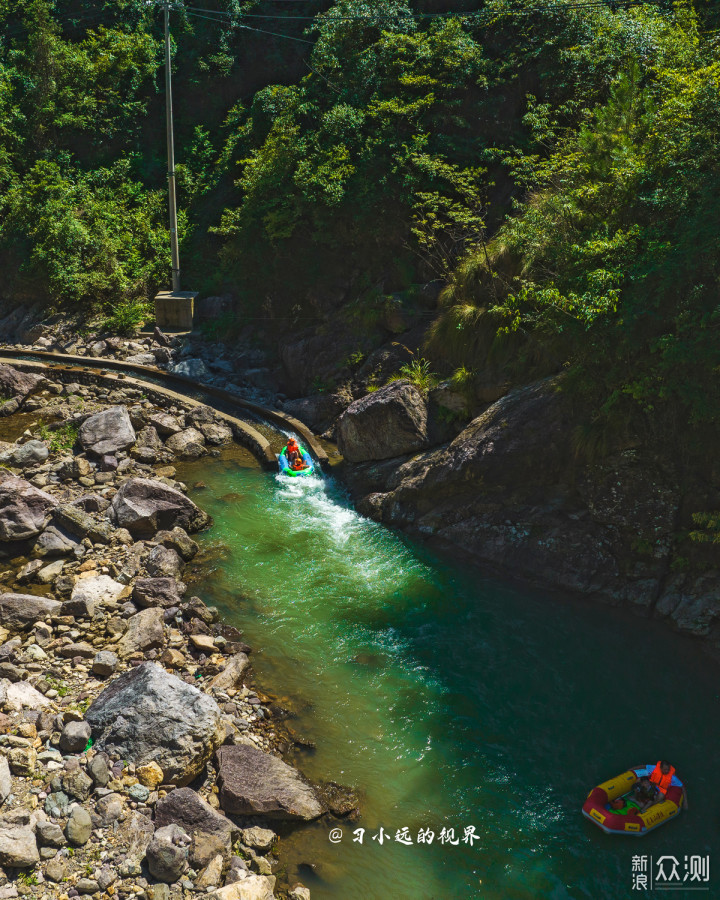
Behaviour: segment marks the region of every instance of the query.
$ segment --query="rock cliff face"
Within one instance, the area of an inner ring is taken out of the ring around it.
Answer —
[[[669,617],[678,629],[709,638],[720,648],[720,579],[715,572],[695,577],[670,572],[673,535],[677,529],[681,498],[675,471],[667,463],[634,450],[619,452],[596,465],[579,464],[572,450],[573,417],[567,400],[554,381],[544,381],[512,392],[491,405],[449,443],[415,455],[346,465],[346,476],[360,511],[378,521],[422,535],[474,562],[548,587],[580,592],[616,604],[632,605],[656,616]]]

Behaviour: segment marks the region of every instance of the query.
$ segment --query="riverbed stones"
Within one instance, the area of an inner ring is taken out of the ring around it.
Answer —
[[[55,823],[48,821],[38,821],[36,824],[36,839],[41,846],[59,848],[65,846],[67,842],[65,836],[61,827]]]
[[[0,866],[12,868],[28,868],[37,864],[40,858],[35,835],[34,824],[34,818],[28,810],[20,809],[3,814],[0,818]]]
[[[0,364],[0,395],[16,399],[22,404],[29,396],[42,389],[48,383],[44,376],[19,371],[11,366]]]
[[[47,517],[58,505],[58,501],[49,494],[37,488],[22,478],[11,476],[0,482],[0,541],[19,541],[34,537],[42,531]]]
[[[8,685],[5,688],[5,697],[3,703],[5,710],[18,712],[25,708],[28,709],[41,709],[50,705],[50,701],[38,691],[29,683],[29,682],[22,681]]]
[[[89,841],[92,831],[92,820],[88,811],[81,806],[77,805],[72,809],[71,814],[66,826],[66,836],[69,842],[77,846],[83,846]]]
[[[197,459],[205,453],[205,439],[202,433],[198,429],[191,427],[171,436],[167,439],[165,444],[166,448],[175,454],[179,459],[186,460]]]
[[[12,791],[12,779],[8,762],[5,756],[0,755],[0,808]]]
[[[92,778],[95,785],[101,787],[106,787],[110,781],[111,775],[111,771],[107,754],[102,753],[95,753],[89,761],[87,765],[87,772]]]
[[[79,507],[72,504],[62,504],[55,509],[53,515],[54,524],[70,532],[81,539],[87,538],[94,543],[109,543],[113,535],[113,530],[108,520],[96,519]]]
[[[246,845],[260,851],[264,852],[269,851],[277,836],[272,830],[262,828],[258,826],[253,827],[242,830],[242,842]]]
[[[221,710],[212,698],[151,662],[145,662],[121,675],[100,694],[86,712],[86,719],[92,726],[96,749],[107,751],[111,756],[128,760],[140,765],[153,761],[163,770],[165,783],[188,784],[226,737]]]
[[[243,675],[249,665],[249,659],[246,653],[240,652],[231,656],[227,661],[223,670],[211,680],[209,687],[211,690],[220,691],[237,690],[242,684]]]
[[[0,624],[14,631],[25,630],[38,621],[58,612],[61,606],[60,602],[49,597],[24,594],[4,593],[0,595]]]
[[[168,413],[162,412],[158,412],[151,415],[148,420],[150,425],[155,428],[158,434],[162,437],[167,437],[180,432],[182,428],[177,419]]]
[[[145,563],[145,567],[148,573],[152,577],[166,577],[175,578],[179,576],[184,566],[183,560],[178,553],[174,549],[164,546],[158,546],[153,549],[149,555]]]
[[[112,515],[116,525],[128,529],[134,537],[152,537],[161,529],[171,529],[177,525],[181,526],[188,532],[196,532],[210,523],[210,517],[179,491],[166,485],[145,478],[130,478],[119,489],[112,502]]]
[[[64,557],[73,553],[81,546],[78,538],[65,529],[50,524],[38,537],[33,546],[34,553],[40,557]]]
[[[275,877],[252,874],[241,880],[217,889],[206,895],[207,900],[274,900]]]
[[[155,819],[158,826],[172,824],[181,825],[190,836],[199,833],[209,834],[219,836],[224,844],[228,845],[237,835],[239,830],[235,824],[224,815],[214,809],[195,791],[188,787],[181,787],[169,792],[157,805]]]
[[[114,453],[120,450],[125,450],[132,446],[135,441],[136,437],[127,408],[123,406],[115,406],[95,414],[84,421],[79,431],[79,440],[83,447],[97,456]]]
[[[190,842],[190,838],[182,828],[174,823],[157,829],[146,850],[146,858],[150,874],[159,881],[167,883],[176,883],[187,867],[188,850]]]
[[[69,602],[64,603],[62,615],[85,616],[92,618],[97,607],[107,603],[111,603],[129,594],[129,588],[107,575],[101,574],[79,578],[74,584]]]
[[[127,622],[127,629],[117,645],[118,655],[122,658],[131,656],[135,653],[161,647],[164,640],[164,619],[162,609],[154,607],[142,610],[129,618]]]
[[[119,664],[119,660],[117,655],[111,651],[104,650],[97,653],[94,657],[91,669],[92,673],[101,677],[107,677],[113,674],[116,670]]]
[[[354,463],[395,457],[418,451],[428,446],[427,417],[427,402],[419,389],[405,381],[396,381],[353,402],[340,417],[337,428],[339,450],[347,460]]]
[[[87,800],[93,788],[93,782],[83,769],[78,768],[63,775],[61,780],[63,791],[69,796],[81,801]]]
[[[322,815],[323,809],[312,787],[303,780],[298,772],[278,758],[255,747],[247,745],[221,746],[216,755],[219,768],[218,782],[220,786],[220,805],[225,812],[240,815],[256,815],[278,820],[312,820]]]
[[[88,722],[84,721],[74,721],[65,725],[61,733],[59,741],[60,749],[70,753],[81,753],[85,748],[91,736],[91,728]]]
[[[154,538],[155,542],[176,551],[186,562],[192,560],[199,550],[199,545],[189,537],[187,533],[183,528],[177,526],[170,531],[160,531]]]
[[[0,464],[23,469],[42,464],[48,459],[49,453],[48,447],[41,441],[37,440],[31,440],[21,444],[3,446],[0,450]]]
[[[176,607],[182,604],[182,595],[185,591],[185,585],[173,578],[165,577],[159,578],[139,578],[135,583],[133,591],[133,601],[141,607],[145,608],[158,606],[164,608]]]

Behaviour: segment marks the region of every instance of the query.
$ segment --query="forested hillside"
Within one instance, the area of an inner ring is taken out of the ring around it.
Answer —
[[[223,330],[255,317],[286,327],[337,318],[353,327],[356,345],[345,363],[358,366],[372,349],[374,325],[393,313],[431,325],[416,373],[452,376],[472,407],[476,384],[520,382],[566,370],[566,384],[583,402],[576,436],[578,452],[599,454],[617,440],[674,439],[685,447],[717,436],[720,306],[718,291],[720,63],[715,5],[497,0],[490,2],[313,2],[213,0],[204,7],[173,7],[174,79],[181,241],[185,285],[209,293],[230,293],[236,305]],[[92,3],[81,0],[0,0],[0,267],[5,300],[125,310],[130,319],[168,280],[161,5],[138,0]],[[443,287],[438,308],[429,307],[419,286],[435,280]]]

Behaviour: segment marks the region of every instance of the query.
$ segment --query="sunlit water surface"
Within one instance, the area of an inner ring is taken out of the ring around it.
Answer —
[[[708,854],[719,865],[717,787],[709,777],[720,737],[718,668],[693,643],[656,623],[601,606],[551,597],[536,590],[511,587],[433,555],[409,540],[357,515],[332,479],[287,479],[262,472],[245,454],[189,465],[182,475],[190,482],[201,478],[208,488],[190,494],[214,516],[215,526],[203,539],[209,563],[194,591],[216,605],[256,649],[252,658],[259,685],[289,698],[299,713],[290,726],[318,748],[293,760],[309,778],[351,784],[362,794],[361,820],[342,824],[342,842],[330,843],[328,822],[302,827],[280,842],[290,883],[300,878],[312,891],[313,900],[436,900],[450,898],[632,898],[632,854]],[[689,785],[690,811],[643,839],[605,836],[579,813],[590,787],[634,765],[655,760],[667,755]],[[438,840],[442,829],[453,828],[458,845]],[[433,843],[417,843],[420,829],[435,832]],[[412,846],[395,841],[397,831],[407,827]],[[471,844],[461,840],[470,825],[479,838]],[[362,845],[352,839],[355,828],[366,828]],[[720,874],[709,891],[720,898]],[[373,840],[383,827],[386,841]]]

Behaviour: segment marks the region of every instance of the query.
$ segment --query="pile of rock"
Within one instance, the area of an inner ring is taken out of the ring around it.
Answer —
[[[275,896],[274,832],[263,824],[279,820],[302,821],[320,816],[324,810],[315,790],[279,758],[271,711],[247,684],[250,650],[237,630],[219,622],[217,611],[189,594],[181,576],[200,548],[189,534],[206,526],[210,518],[189,499],[162,459],[151,464],[137,460],[138,434],[152,427],[163,445],[197,425],[198,434],[218,424],[205,409],[167,412],[141,403],[129,406],[108,395],[109,409],[96,409],[104,401],[94,393],[95,410],[81,420],[77,438],[84,452],[72,457],[29,435],[8,450],[7,470],[0,470],[0,551],[19,562],[0,573],[0,900],[23,895],[45,900],[91,895],[95,898],[181,899],[201,894],[221,900],[267,900]],[[62,404],[68,403],[67,389],[48,392]],[[310,895],[300,886],[290,896],[304,898]]]

